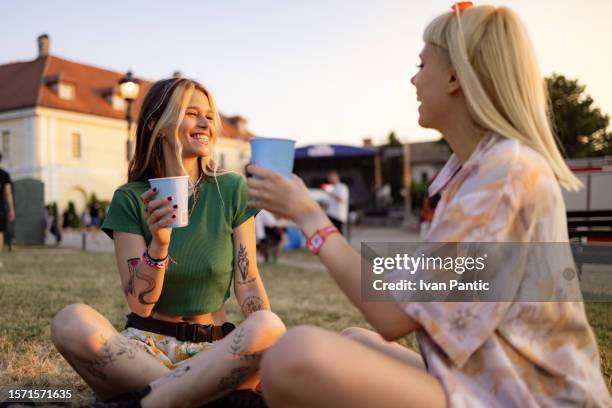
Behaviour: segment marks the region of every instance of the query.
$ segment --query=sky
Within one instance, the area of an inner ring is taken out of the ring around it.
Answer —
[[[322,142],[361,145],[364,138],[372,138],[375,143],[384,143],[392,130],[404,143],[438,138],[436,131],[419,128],[415,91],[409,80],[417,69],[423,29],[432,18],[450,9],[453,1],[435,0],[310,0],[140,1],[107,1],[101,2],[67,1],[0,0],[0,64],[34,59],[37,53],[36,38],[43,33],[50,35],[50,51],[52,55],[121,72],[131,69],[136,76],[151,80],[169,77],[176,70],[205,84],[212,92],[222,113],[244,117],[250,130],[260,136],[292,138],[300,145]],[[556,72],[579,80],[603,111],[612,115],[612,33],[608,27],[612,12],[612,0],[507,0],[486,3],[511,7],[521,16],[533,40],[543,75]]]

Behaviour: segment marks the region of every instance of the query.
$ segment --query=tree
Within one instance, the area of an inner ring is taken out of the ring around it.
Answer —
[[[402,146],[402,142],[396,136],[394,131],[391,131],[388,137],[388,143],[384,146]]]
[[[554,74],[546,79],[547,85],[550,97],[553,123],[557,135],[568,158],[581,158],[608,155],[612,154],[612,133],[607,130],[610,119],[609,115],[602,113],[599,108],[593,106],[594,101],[585,91],[585,87],[576,80],[567,79],[562,75]]]

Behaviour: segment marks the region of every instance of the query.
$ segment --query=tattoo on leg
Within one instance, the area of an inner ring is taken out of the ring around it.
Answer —
[[[242,343],[246,335],[244,327],[241,327],[236,333],[232,339],[232,341],[230,344],[230,354],[236,359],[243,361],[254,361],[260,358],[264,354],[261,352],[249,352],[247,347],[246,349]]]
[[[184,376],[191,368],[188,364],[177,368],[168,374],[156,380],[150,384],[152,389],[158,388],[167,383],[177,378]]]
[[[246,315],[248,315],[256,311],[265,310],[264,303],[260,297],[256,296],[249,296],[242,302],[241,308]]]
[[[127,261],[128,263],[129,278],[128,280],[127,287],[125,290],[126,295],[128,294],[135,295],[135,279],[137,278],[146,282],[147,282],[147,288],[138,294],[138,298],[139,302],[143,305],[152,305],[157,302],[148,302],[143,298],[150,293],[155,289],[156,285],[155,279],[141,272],[140,267],[141,269],[142,263],[139,258],[132,258]]]
[[[247,379],[247,378],[254,370],[253,368],[245,367],[239,367],[233,369],[230,374],[226,377],[221,378],[219,385],[219,391],[230,391],[235,389]]]
[[[237,256],[237,265],[243,281],[244,283],[248,277],[248,273],[249,263],[248,256],[246,248],[247,247],[240,243],[240,247]]]
[[[240,329],[236,331],[232,338],[232,342],[230,344],[230,354],[231,354],[236,357],[239,357],[242,348],[242,344],[241,343],[245,335],[245,331],[244,327],[241,327]]]
[[[101,333],[100,335],[102,346],[98,355],[93,360],[89,361],[87,365],[90,373],[101,380],[106,380],[107,378],[106,374],[104,374],[103,369],[115,362],[120,358],[125,357],[129,359],[134,359],[139,348],[128,339],[120,335],[115,335],[106,341]]]

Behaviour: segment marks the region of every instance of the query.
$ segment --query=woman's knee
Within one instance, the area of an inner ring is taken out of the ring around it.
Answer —
[[[385,341],[380,334],[370,330],[358,327],[348,327],[341,332],[342,336],[358,342],[368,344],[366,343]]]
[[[88,305],[82,304],[72,304],[65,307],[57,313],[51,322],[50,328],[51,334],[51,339],[60,352],[72,350],[74,348],[83,349],[83,347],[95,349],[95,341],[91,340],[94,335],[100,332],[100,325],[96,324],[98,321],[97,317],[98,313]]]
[[[293,383],[300,383],[299,379],[305,380],[312,375],[316,375],[317,370],[324,365],[326,359],[324,342],[319,341],[320,329],[307,326],[300,326],[289,329],[264,355],[260,367],[262,382],[268,386],[276,387],[280,389]]]
[[[261,337],[273,339],[275,341],[286,333],[286,327],[280,318],[274,313],[270,311],[264,310],[255,312],[249,315],[244,324],[250,325],[257,334],[257,337]]]

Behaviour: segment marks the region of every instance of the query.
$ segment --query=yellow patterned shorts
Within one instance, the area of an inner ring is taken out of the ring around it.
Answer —
[[[168,368],[173,369],[186,360],[201,352],[205,352],[211,349],[214,343],[203,342],[197,343],[186,341],[180,341],[173,337],[141,330],[133,327],[130,327],[123,330],[120,334],[127,338],[140,342],[144,346],[145,350],[156,358]]]

